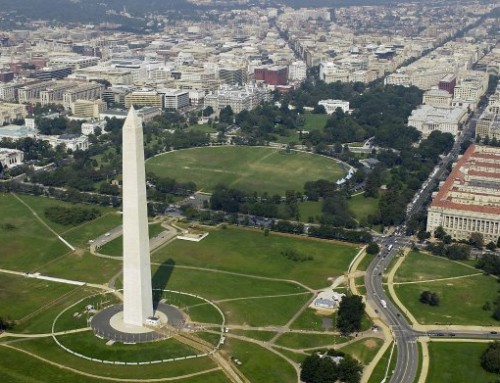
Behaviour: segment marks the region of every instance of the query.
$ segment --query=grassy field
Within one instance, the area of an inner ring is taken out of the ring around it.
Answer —
[[[352,338],[346,337],[329,335],[311,334],[289,333],[285,333],[279,337],[276,342],[276,345],[282,346],[294,349],[299,349],[318,348],[322,347],[331,346],[349,341]]]
[[[340,350],[350,355],[364,365],[368,365],[375,356],[378,351],[383,344],[383,340],[378,338],[367,338],[355,342],[346,346],[340,348]]]
[[[487,343],[463,343],[429,342],[430,361],[429,372],[427,378],[426,383],[459,383],[482,382],[494,382],[497,377],[496,374],[489,373],[482,368],[480,364],[480,356],[487,347]]]
[[[314,218],[314,221],[317,222],[317,217],[320,217],[322,214],[322,201],[307,201],[298,203],[300,219],[304,222],[308,222],[310,217]]]
[[[79,288],[75,286],[57,283],[52,283],[47,281],[5,274],[0,274],[0,317],[9,317],[13,320],[21,320],[25,317],[34,312],[44,308],[61,297]]]
[[[243,364],[237,368],[253,383],[280,383],[297,382],[296,372],[291,365],[277,355],[257,345],[251,343],[228,338],[225,349],[229,355],[233,356],[239,359]]]
[[[362,194],[354,196],[348,199],[348,207],[351,212],[356,220],[360,221],[361,220],[365,220],[369,215],[373,215],[377,213],[379,200],[378,198],[365,198]]]
[[[457,262],[454,262],[442,257],[438,257],[415,251],[412,251],[406,256],[404,261],[395,274],[394,282],[400,282],[426,280],[454,277],[466,275],[476,274],[480,272],[480,270],[466,266]]]
[[[146,169],[160,176],[173,178],[181,182],[192,181],[196,182],[198,188],[204,191],[212,191],[217,184],[221,183],[247,191],[267,192],[271,194],[284,194],[286,190],[302,191],[305,182],[323,178],[333,181],[338,179],[345,173],[340,164],[331,159],[307,153],[295,152],[286,153],[280,150],[261,147],[225,146],[221,147],[208,147],[170,152],[153,158],[147,161]]]
[[[227,299],[288,294],[304,293],[306,291],[301,287],[292,283],[280,281],[273,281],[257,279],[240,275],[234,275],[212,271],[184,269],[179,267],[160,266],[158,270],[153,272],[153,281],[157,281],[156,286],[173,290],[194,293],[209,299],[217,301]]]
[[[306,131],[312,131],[316,130],[319,131],[323,131],[326,123],[330,115],[326,114],[320,114],[304,113],[304,126],[299,128]],[[301,142],[298,132],[295,130],[290,132],[289,136],[278,136],[278,142],[280,143],[287,144],[293,142],[296,144],[300,144]]]
[[[100,376],[133,379],[150,379],[176,376],[214,368],[215,364],[208,358],[199,358],[167,364],[161,364],[137,366],[122,366],[96,363],[71,355],[56,345],[52,338],[41,338],[27,341],[15,344],[16,348],[22,349],[33,353],[41,357],[59,364],[85,372]],[[46,364],[37,361],[38,367],[36,371],[45,369]],[[0,366],[5,368],[4,361],[0,359]],[[25,359],[32,360],[25,355],[19,358],[23,360]],[[27,369],[25,375],[30,373]]]
[[[243,336],[258,340],[264,341],[268,341],[272,339],[276,334],[275,332],[269,331],[247,330],[243,330],[233,329],[229,332],[232,334]]]
[[[140,362],[165,359],[192,355],[198,353],[196,350],[173,339],[168,339],[163,341],[131,345],[130,344],[114,343],[112,346],[106,345],[107,340],[99,339],[90,331],[68,335],[58,336],[58,340],[65,346],[74,351],[90,357],[114,361],[131,362]]]
[[[436,324],[477,325],[498,325],[498,322],[491,318],[491,311],[486,311],[482,309],[483,305],[488,301],[493,302],[497,296],[498,284],[497,280],[489,276],[479,275],[464,278],[424,283],[396,285],[395,290],[400,300],[404,303],[407,308],[415,317],[418,322],[422,324]],[[429,290],[438,294],[440,302],[438,306],[433,307],[419,302],[419,296],[423,290]]]
[[[391,353],[392,344],[385,352],[374,369],[367,383],[378,383],[382,382],[385,376]],[[389,373],[386,380],[387,383],[390,379],[391,373],[396,365],[397,345],[394,349],[392,357],[390,362]]]
[[[154,260],[161,262],[169,259],[177,264],[225,270],[233,272],[241,272],[268,277],[283,278],[296,280],[314,288],[320,288],[329,284],[326,278],[342,275],[357,252],[357,248],[345,245],[284,236],[273,234],[265,236],[260,232],[256,232],[234,228],[229,228],[225,230],[213,231],[201,242],[197,243],[177,240],[165,247],[154,253]],[[282,256],[281,252],[288,249],[293,249],[298,252],[312,256],[314,260],[306,262],[295,262]]]
[[[38,270],[44,274],[52,276],[76,280],[91,283],[106,283],[110,278],[121,270],[122,266],[121,260],[117,260],[100,258],[86,252],[81,255],[73,253],[66,255]]]
[[[304,310],[291,325],[290,327],[294,329],[299,329],[320,331],[325,330],[323,326],[323,318],[331,319],[334,327],[335,323],[335,319],[333,315],[325,316],[319,315],[316,310],[309,308]]]
[[[0,268],[22,271],[34,271],[42,265],[70,251],[61,241],[35,218],[30,210],[13,196],[9,194],[0,194],[0,241],[1,245],[0,258]],[[6,229],[4,225],[12,225],[12,229]],[[39,201],[44,201],[44,197],[39,197]]]
[[[275,325],[285,325],[300,308],[311,298],[312,294],[306,293],[306,294],[287,296],[272,298],[262,298],[235,300],[226,302],[222,302],[218,304],[225,313],[229,323],[235,324],[249,325],[253,327]]]
[[[112,229],[122,224],[122,216],[116,212],[109,212],[94,220],[73,228],[71,228],[63,232],[62,235],[65,239],[73,245],[83,248],[88,247],[88,241],[102,235]]]

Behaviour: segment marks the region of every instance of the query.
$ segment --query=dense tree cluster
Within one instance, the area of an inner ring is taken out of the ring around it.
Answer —
[[[437,293],[426,290],[427,291],[423,291],[420,295],[419,301],[422,303],[427,304],[431,306],[438,306],[439,304],[439,297]]]
[[[426,248],[428,252],[429,250],[433,255],[445,257],[452,260],[467,260],[470,256],[471,251],[470,247],[466,244],[455,243],[448,245],[442,242],[438,242],[434,243],[429,243]]]
[[[348,334],[360,331],[364,312],[365,305],[362,301],[362,297],[357,295],[346,295],[341,300],[337,314],[337,320],[336,325],[339,331],[343,334]]]
[[[304,254],[294,249],[286,249],[282,251],[281,250],[281,255],[289,260],[296,262],[300,262],[311,261],[314,259],[313,256]]]
[[[45,208],[44,213],[45,217],[54,222],[63,225],[70,225],[75,226],[86,221],[90,221],[93,220],[101,215],[100,210],[95,208],[75,207],[70,208],[58,206],[53,206]]]
[[[318,227],[311,226],[309,229],[309,235],[315,237],[326,239],[330,239],[349,242],[360,243],[367,243],[372,241],[372,235],[368,231],[360,230],[348,230],[325,225],[322,225]]]
[[[303,383],[335,383],[339,382],[346,383],[359,383],[360,381],[363,368],[361,364],[350,356],[339,351],[329,350],[320,356],[316,353],[305,358],[301,365],[301,371],[300,378]]]
[[[496,341],[490,343],[487,348],[481,356],[481,365],[486,371],[497,374],[500,374],[500,342]]]

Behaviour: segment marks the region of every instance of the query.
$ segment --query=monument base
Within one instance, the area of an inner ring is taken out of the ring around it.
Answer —
[[[101,338],[123,343],[143,343],[156,341],[170,337],[169,332],[158,332],[151,326],[146,327],[127,324],[123,322],[123,304],[111,306],[97,313],[91,320],[90,325],[95,335]],[[186,322],[185,317],[181,311],[173,306],[162,303],[159,303],[155,310],[154,316],[159,319],[159,324],[153,327],[161,328],[166,325],[171,329],[182,331]]]

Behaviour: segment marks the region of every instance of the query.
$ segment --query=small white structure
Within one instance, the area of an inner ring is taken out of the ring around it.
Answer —
[[[92,122],[88,122],[82,123],[81,128],[81,133],[86,136],[96,133],[97,129],[100,129],[102,133],[107,124],[107,120],[102,120],[100,121]]]
[[[3,168],[10,168],[23,164],[24,154],[22,151],[15,149],[0,148],[0,164],[1,164]]]
[[[152,316],[148,317],[147,317],[146,321],[146,325],[150,326],[159,327],[161,323],[160,320],[160,318]]]
[[[331,114],[335,112],[337,108],[340,108],[344,113],[348,113],[349,111],[349,103],[348,101],[338,100],[326,99],[328,100],[322,100],[318,102],[318,105],[323,106],[328,114]]]
[[[330,289],[330,290],[320,292],[310,307],[317,309],[336,310],[345,294],[334,291]]]
[[[68,134],[57,136],[43,135],[39,135],[37,138],[48,142],[52,147],[56,147],[61,144],[65,145],[67,150],[71,149],[73,151],[79,150],[86,151],[89,147],[89,141],[87,137],[82,135]]]

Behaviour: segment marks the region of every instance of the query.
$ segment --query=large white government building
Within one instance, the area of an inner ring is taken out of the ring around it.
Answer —
[[[447,233],[457,240],[468,239],[472,233],[477,232],[482,234],[485,242],[492,241],[496,243],[500,235],[500,148],[484,146],[471,145],[458,161],[447,179],[435,195],[428,210],[427,231],[433,233],[438,226],[442,226]]]

